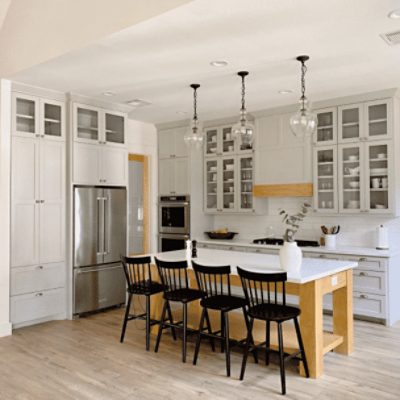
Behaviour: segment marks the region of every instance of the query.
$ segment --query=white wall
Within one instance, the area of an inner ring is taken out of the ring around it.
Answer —
[[[6,80],[0,80],[0,222],[0,317],[0,336],[11,335],[10,310],[9,302],[10,280],[10,170],[11,148],[11,82]]]
[[[157,223],[158,219],[157,214],[158,184],[158,166],[157,143],[157,128],[152,124],[137,121],[132,119],[128,119],[128,129],[127,141],[129,153],[136,154],[141,154],[149,156],[149,167],[150,189],[149,197],[150,201],[150,230],[149,234],[150,242],[150,251],[153,252],[157,251],[157,238],[158,228]]]

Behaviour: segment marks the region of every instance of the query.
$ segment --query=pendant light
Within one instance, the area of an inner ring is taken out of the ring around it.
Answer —
[[[296,137],[302,138],[306,136],[308,137],[313,134],[317,127],[317,116],[309,108],[309,104],[307,99],[305,95],[305,76],[307,69],[305,63],[310,58],[307,55],[297,56],[296,60],[301,63],[301,92],[302,94],[299,103],[300,103],[300,107],[299,111],[290,118],[290,126],[292,131]]]
[[[254,125],[247,120],[245,104],[245,77],[250,73],[246,71],[241,71],[236,74],[241,77],[242,83],[242,94],[240,116],[239,122],[232,127],[232,134],[234,138],[240,138],[242,145],[246,148],[251,148],[253,143]]]
[[[193,90],[193,117],[190,128],[184,137],[184,140],[187,145],[195,148],[199,148],[202,146],[204,137],[200,124],[198,120],[197,111],[197,89],[201,86],[198,84],[191,84],[190,86]]]

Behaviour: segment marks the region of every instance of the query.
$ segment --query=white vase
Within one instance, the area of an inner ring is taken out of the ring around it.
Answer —
[[[301,267],[302,261],[302,250],[298,247],[296,242],[287,242],[285,241],[282,248],[281,248],[279,253],[280,259],[281,268],[288,272],[295,273],[299,272]]]

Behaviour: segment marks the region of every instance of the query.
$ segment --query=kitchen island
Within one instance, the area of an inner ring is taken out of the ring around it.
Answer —
[[[301,311],[300,324],[311,377],[316,379],[323,374],[323,355],[332,350],[339,353],[347,355],[353,351],[353,321],[352,302],[353,278],[352,269],[357,267],[357,262],[347,261],[312,259],[304,258],[300,273],[288,275],[286,290],[288,294],[298,296]],[[232,269],[231,285],[242,287],[235,266],[240,266],[245,269],[260,272],[272,272],[281,271],[278,255],[258,254],[234,251],[215,250],[200,248],[196,262],[207,265],[231,265]],[[323,323],[323,296],[331,292],[333,296],[333,332],[324,332]],[[232,339],[243,339],[246,335],[246,330],[243,319],[239,314],[233,314],[231,325]],[[286,351],[290,352],[297,348],[293,327],[288,323],[284,325],[285,345]],[[154,254],[157,258],[167,261],[178,261],[186,258],[186,250]],[[254,324],[254,341],[264,341],[265,335],[265,329],[264,324]],[[196,328],[199,321],[199,305],[197,301],[190,310],[192,325]],[[162,296],[153,300],[152,313],[156,318],[160,316],[162,307]],[[276,330],[271,325],[271,345],[275,347],[276,339],[272,334]],[[217,315],[211,315],[211,324],[215,330],[214,325],[218,323]],[[190,269],[191,284],[196,287],[193,271]]]

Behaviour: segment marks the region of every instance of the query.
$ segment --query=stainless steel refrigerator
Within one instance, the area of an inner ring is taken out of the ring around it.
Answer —
[[[78,187],[74,187],[74,258],[73,262],[74,272],[74,314],[79,314],[89,312],[124,303],[126,290],[124,273],[120,261],[120,255],[126,255],[126,188]]]

